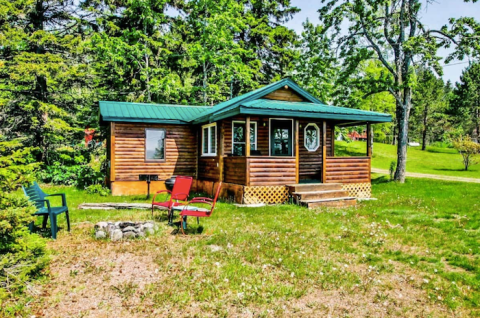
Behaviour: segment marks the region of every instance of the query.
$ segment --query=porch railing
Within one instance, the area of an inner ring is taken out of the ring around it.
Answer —
[[[370,157],[326,157],[326,172],[325,183],[369,183],[371,180],[371,161]]]
[[[291,184],[296,182],[296,159],[293,157],[278,157],[255,156],[251,157],[224,157],[224,178],[225,182],[245,185],[250,186],[273,186]]]

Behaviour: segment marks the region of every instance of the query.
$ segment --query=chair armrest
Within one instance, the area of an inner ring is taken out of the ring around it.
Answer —
[[[59,193],[55,194],[49,194],[45,197],[57,196],[61,196],[62,198],[62,206],[66,207],[67,205],[66,201],[66,197],[65,193]]]
[[[212,201],[213,203],[213,199],[205,197],[195,197],[191,200],[197,200]]]
[[[191,204],[192,203],[198,203],[207,204],[211,206],[212,206],[212,202],[207,201],[203,200],[199,200],[193,199],[192,200],[188,202],[185,206],[187,206]]]
[[[45,203],[47,204],[47,208],[50,214],[51,210],[51,208],[49,200],[43,199],[45,200],[31,200],[34,202],[43,202],[45,205]]]
[[[186,193],[175,193],[177,194],[173,194],[172,193],[171,198],[177,200],[179,199],[177,197],[181,195],[185,195],[187,201],[188,199],[188,195],[190,194]]]
[[[155,201],[155,199],[157,195],[158,194],[166,192],[170,194],[171,196],[171,191],[169,190],[159,190],[161,191],[157,191],[154,195],[152,201],[152,205]]]

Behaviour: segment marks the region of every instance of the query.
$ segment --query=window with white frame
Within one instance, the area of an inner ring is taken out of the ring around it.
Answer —
[[[165,160],[165,139],[166,133],[165,129],[145,129],[145,160]]]
[[[232,154],[236,156],[245,156],[246,138],[245,121],[232,121]],[[250,150],[257,150],[257,122],[250,122]]]
[[[304,132],[304,144],[305,148],[309,151],[315,151],[319,148],[320,144],[320,131],[318,126],[314,123],[310,123],[305,127]]]
[[[216,123],[206,125],[202,126],[202,155],[207,156],[215,156],[216,154],[217,137],[216,130]]]

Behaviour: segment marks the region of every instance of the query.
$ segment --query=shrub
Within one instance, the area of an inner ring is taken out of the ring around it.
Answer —
[[[44,240],[36,234],[30,234],[27,226],[33,219],[32,215],[35,211],[34,207],[29,204],[26,198],[13,196],[10,192],[17,189],[21,184],[32,182],[34,175],[34,171],[38,166],[34,161],[31,153],[34,148],[24,148],[19,140],[5,141],[0,137],[0,298],[1,308],[0,313],[9,308],[2,303],[8,298],[15,300],[18,295],[22,293],[28,281],[38,276],[48,263],[49,259],[46,252],[46,246]]]
[[[100,184],[93,184],[95,185],[91,185],[85,188],[86,192],[90,194],[98,194],[101,196],[107,196],[110,194],[110,190],[102,185]]]
[[[84,188],[91,185],[104,183],[106,172],[105,161],[106,163],[105,149],[101,147],[93,148],[87,148],[82,145],[77,147],[61,147],[57,148],[56,154],[53,160],[52,164],[45,166],[38,174],[38,179],[45,183],[51,183],[59,185],[70,185]]]
[[[393,181],[394,179],[394,175],[396,168],[397,164],[396,161],[392,161],[390,164],[389,170],[390,176],[390,181]]]
[[[480,152],[480,145],[477,143],[471,140],[470,136],[462,136],[454,140],[453,144],[455,149],[462,155],[463,164],[466,171],[470,166],[478,163],[478,155]]]

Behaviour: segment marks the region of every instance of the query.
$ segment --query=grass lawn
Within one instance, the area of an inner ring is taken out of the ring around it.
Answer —
[[[73,188],[53,187],[46,192],[66,192],[73,225],[72,233],[66,232],[64,217],[60,218],[59,240],[48,242],[53,255],[47,278],[31,287],[27,298],[1,306],[0,316],[75,317],[288,317],[391,317],[465,317],[480,316],[480,202],[480,187],[476,184],[459,183],[409,178],[405,184],[389,183],[378,177],[373,183],[373,195],[379,200],[364,202],[353,208],[310,210],[291,205],[254,208],[239,208],[227,203],[220,203],[212,218],[200,220],[205,232],[214,231],[211,236],[192,233],[188,236],[172,235],[172,228],[166,225],[164,214],[157,213],[160,229],[156,234],[144,239],[120,242],[96,241],[93,237],[93,226],[97,221],[114,220],[150,220],[150,211],[96,211],[75,209],[81,202],[124,201],[146,201],[139,197],[98,197]],[[199,231],[195,222],[191,222],[191,230]]]
[[[420,147],[409,147],[407,155],[407,171],[411,172],[473,178],[480,178],[480,165],[474,165],[470,167],[468,171],[464,171],[462,158],[455,149],[443,148],[427,147],[426,151],[422,151]],[[396,161],[396,146],[379,143],[374,143],[373,150],[373,154],[372,167],[382,169],[388,170],[392,161]],[[349,143],[342,141],[335,141],[335,152],[337,156],[347,155],[353,155],[364,156],[366,153],[366,142],[357,141]]]

